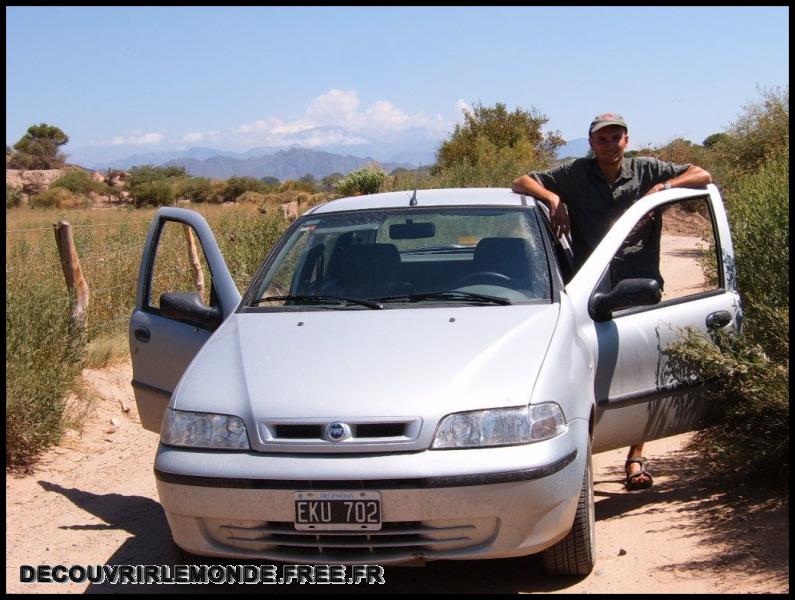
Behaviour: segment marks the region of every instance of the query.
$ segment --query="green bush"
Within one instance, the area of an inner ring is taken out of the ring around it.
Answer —
[[[90,206],[91,202],[87,197],[74,194],[70,191],[61,187],[51,187],[51,188],[31,198],[28,205],[32,208],[78,208]]]
[[[108,190],[108,186],[104,183],[93,179],[86,171],[75,169],[71,169],[58,179],[52,183],[51,187],[58,187],[66,189],[75,194],[83,194],[87,195],[90,191],[100,194],[107,194]]]
[[[713,179],[725,182],[723,193],[731,230],[735,270],[744,313],[742,334],[719,336],[713,341],[703,334],[688,332],[680,342],[665,350],[691,372],[705,378],[713,378],[714,409],[709,422],[710,426],[697,434],[692,447],[715,458],[735,479],[739,476],[769,475],[776,481],[788,481],[789,405],[789,193],[788,92],[766,93],[763,102],[749,105],[727,135],[711,135],[707,154]]]
[[[336,192],[344,196],[362,195],[378,193],[387,176],[385,172],[379,167],[375,165],[367,165],[369,166],[354,171],[343,177],[337,180],[334,186]]]
[[[705,429],[697,433],[692,445],[722,464],[730,467],[733,481],[739,477],[770,476],[779,481],[788,481],[789,433],[789,387],[788,364],[774,362],[748,335],[719,335],[714,341],[701,332],[687,331],[682,340],[666,349],[666,353],[686,371],[712,381],[706,400],[711,402],[712,410],[707,416]]]
[[[220,197],[217,198],[217,188],[209,178],[203,177],[188,177],[176,180],[175,187],[175,197],[181,199],[186,199],[196,203],[217,203],[221,201]]]
[[[222,195],[223,202],[236,202],[241,195],[250,191],[260,193],[264,193],[269,190],[269,186],[265,183],[255,178],[249,177],[235,177],[228,178],[225,182],[225,186]]]
[[[128,187],[132,188],[145,183],[151,183],[157,181],[162,181],[187,177],[186,168],[181,166],[160,167],[149,165],[144,165],[131,168],[127,182]]]
[[[70,344],[68,323],[69,301],[53,301],[66,295],[62,278],[58,281],[56,272],[53,278],[26,278],[15,281],[15,285],[6,287],[6,462],[9,469],[20,469],[29,466],[43,450],[59,441],[63,432],[62,418],[66,393],[73,387],[80,370],[79,358]]]
[[[129,192],[137,208],[145,206],[169,206],[175,204],[175,193],[172,184],[165,180],[157,180],[139,184],[131,188]]]
[[[21,205],[23,201],[22,193],[19,189],[15,188],[7,183],[6,186],[6,207],[8,208],[17,207]]]
[[[746,333],[754,343],[760,344],[769,355],[782,361],[788,356],[789,276],[789,167],[788,149],[765,161],[758,170],[740,177],[725,197],[730,222],[739,289],[746,317]]]

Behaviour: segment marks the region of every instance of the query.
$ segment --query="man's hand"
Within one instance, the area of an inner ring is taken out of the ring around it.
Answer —
[[[664,187],[664,183],[659,183],[657,184],[656,184],[651,188],[649,190],[643,197],[647,196],[654,193],[661,191],[663,191]]]
[[[522,175],[513,181],[512,188],[513,193],[527,194],[543,202],[548,207],[550,216],[550,224],[554,235],[558,238],[562,235],[569,233],[570,229],[569,219],[567,210],[565,206],[558,195],[547,189],[533,178],[527,175]]]
[[[549,200],[548,203],[550,215],[550,224],[553,232],[556,238],[560,238],[561,236],[569,233],[570,229],[570,223],[568,213],[565,204],[561,202],[559,196],[552,194],[554,198]]]

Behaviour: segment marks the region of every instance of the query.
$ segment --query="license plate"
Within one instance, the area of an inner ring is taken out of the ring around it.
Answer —
[[[349,492],[327,491],[302,491],[294,493],[295,517],[295,530],[323,531],[336,530],[356,531],[381,530],[381,504],[380,493],[371,491]]]

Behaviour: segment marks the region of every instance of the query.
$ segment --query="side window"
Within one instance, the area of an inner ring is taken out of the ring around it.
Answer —
[[[610,283],[613,288],[620,280],[631,278],[652,278],[657,280],[662,288],[662,302],[715,290],[720,287],[720,266],[709,202],[705,197],[677,201],[660,207],[646,214],[636,225],[627,237],[611,262],[610,271]]]
[[[213,291],[211,274],[198,237],[193,228],[188,225],[166,220],[161,230],[154,261],[149,293],[148,306],[160,309],[160,295],[167,292],[197,292],[203,303],[209,306],[218,305]]]

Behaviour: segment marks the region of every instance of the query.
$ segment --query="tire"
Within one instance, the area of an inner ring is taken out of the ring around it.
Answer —
[[[590,443],[588,449],[588,456],[573,525],[567,536],[551,547],[543,551],[541,555],[544,569],[550,575],[589,575],[595,564],[595,528],[593,482]]]

